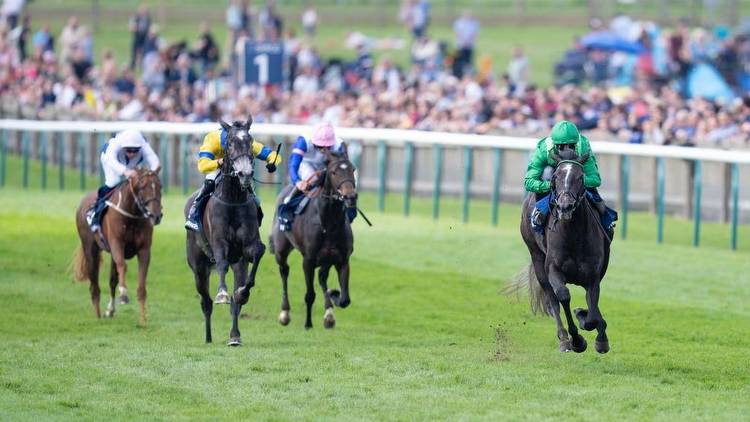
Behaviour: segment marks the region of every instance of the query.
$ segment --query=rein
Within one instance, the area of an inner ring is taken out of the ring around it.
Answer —
[[[105,201],[105,204],[126,217],[133,219],[149,219],[152,215],[146,207],[149,203],[160,200],[155,196],[147,199],[148,200],[143,201],[136,195],[131,181],[129,179],[128,183],[129,189],[138,210],[142,214],[139,216],[131,213],[122,208],[122,189],[118,189],[118,200],[116,204],[109,200]]]

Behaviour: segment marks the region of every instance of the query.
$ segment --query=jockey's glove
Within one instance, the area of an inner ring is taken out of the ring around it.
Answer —
[[[275,172],[277,168],[275,164],[273,163],[268,163],[267,165],[266,163],[266,168],[269,173],[273,173]]]

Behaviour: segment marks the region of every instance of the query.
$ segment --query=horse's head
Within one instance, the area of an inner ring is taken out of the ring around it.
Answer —
[[[552,205],[553,205],[555,214],[560,221],[566,222],[572,220],[573,214],[576,209],[585,198],[584,176],[583,165],[589,157],[588,152],[580,158],[574,149],[571,148],[562,150],[552,156],[556,168],[551,182],[553,194]]]
[[[134,197],[136,205],[144,218],[148,219],[152,225],[158,225],[162,218],[161,193],[161,184],[160,179],[157,173],[153,171],[143,168],[139,168],[136,175],[128,180],[129,185]]]
[[[346,144],[343,143],[341,152],[332,152],[328,150],[323,150],[326,157],[326,184],[334,199],[342,201],[347,208],[352,208],[356,207],[357,195],[354,173],[354,167],[349,159]]]
[[[249,132],[252,121],[251,116],[246,122],[236,121],[231,125],[223,121],[220,121],[221,126],[226,132],[225,158],[222,166],[222,173],[226,176],[237,177],[243,190],[247,190],[251,185],[254,173],[253,165],[253,148],[252,150],[253,139]]]

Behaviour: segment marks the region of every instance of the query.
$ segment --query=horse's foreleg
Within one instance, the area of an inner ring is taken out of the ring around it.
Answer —
[[[105,312],[105,317],[113,317],[115,313],[115,301],[116,303],[115,294],[116,288],[118,284],[118,277],[117,268],[113,259],[111,261],[110,276],[109,284],[110,288],[110,298],[107,309]]]
[[[216,297],[215,298],[214,303],[219,304],[230,304],[230,298],[228,293],[225,279],[229,266],[225,252],[221,250],[214,250],[214,254],[216,261],[216,268],[219,278],[219,284]]]
[[[341,308],[345,308],[350,305],[349,284],[350,269],[348,259],[343,263],[336,265],[336,268],[341,292],[335,291],[336,290],[331,291],[331,297],[335,305]]]
[[[330,265],[322,265],[319,270],[318,276],[319,284],[324,295],[325,308],[324,321],[324,327],[328,329],[335,327],[335,319],[333,311],[333,304],[331,300],[330,292],[327,285],[327,281],[329,274],[330,269]]]
[[[572,350],[578,353],[585,351],[587,346],[584,338],[580,335],[573,319],[573,316],[570,307],[570,294],[569,290],[565,284],[563,274],[556,270],[551,270],[549,274],[549,281],[557,298],[562,306],[565,313],[567,324],[571,339]]]
[[[305,297],[306,307],[306,317],[305,328],[308,329],[312,328],[312,307],[315,300],[314,281],[314,275],[315,265],[314,260],[305,258],[303,261],[303,269],[306,285],[306,293]]]
[[[137,296],[140,307],[140,325],[146,325],[146,311],[145,307],[147,294],[146,289],[146,281],[150,260],[150,248],[145,247],[138,251],[138,261],[139,265],[138,272],[138,279]]]
[[[236,298],[242,305],[246,304],[249,298],[250,290],[255,286],[255,279],[260,260],[261,260],[265,252],[265,245],[259,241],[255,248],[247,251],[246,256],[251,260],[252,264],[249,275],[235,292]],[[245,269],[247,265],[245,264]]]
[[[241,288],[246,282],[248,261],[244,258],[242,258],[237,263],[232,265],[232,267],[234,278],[233,294],[230,299],[230,308],[232,319],[232,326],[230,332],[230,338],[228,342],[228,346],[237,346],[241,345],[241,335],[238,326],[238,321],[242,306],[242,305],[248,301],[245,298],[244,302],[238,293]]]
[[[569,336],[563,325],[560,314],[560,303],[557,298],[551,285],[544,269],[544,256],[540,254],[535,256],[532,252],[532,268],[539,284],[544,291],[545,303],[550,314],[554,317],[557,331],[557,335],[559,342],[559,351],[566,352],[571,349]]]
[[[279,270],[282,286],[282,294],[281,311],[279,315],[279,323],[284,326],[288,325],[290,321],[290,307],[288,297],[288,278],[290,269],[287,261],[288,251],[280,251],[277,249],[275,255]]]
[[[112,260],[116,269],[120,291],[120,304],[127,303],[126,273],[127,267],[125,258],[124,247],[119,241],[113,239],[110,246]],[[112,239],[114,236],[110,236]]]

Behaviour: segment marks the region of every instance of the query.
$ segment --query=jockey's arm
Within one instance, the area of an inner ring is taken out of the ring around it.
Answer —
[[[306,141],[304,137],[300,136],[295,143],[291,152],[288,165],[288,170],[292,183],[296,185],[301,179],[299,175],[299,168],[304,156],[307,151],[307,145]]]
[[[601,184],[601,179],[596,159],[594,153],[591,149],[589,141],[585,137],[582,139],[583,145],[583,152],[588,151],[589,153],[589,157],[586,162],[583,163],[584,177],[584,186],[587,188],[598,188]]]
[[[104,155],[104,165],[113,170],[119,175],[121,176],[128,170],[127,166],[119,162],[117,156],[121,148],[118,142],[113,139],[111,139]]]
[[[254,141],[253,142],[252,146],[253,150],[253,155],[258,159],[264,160],[268,164],[278,165],[282,163],[282,157],[270,148],[265,146],[261,143]]]
[[[211,172],[219,168],[219,161],[217,155],[221,155],[221,142],[217,132],[209,132],[204,138],[203,143],[199,150],[197,166],[199,171],[203,174],[211,173]]]
[[[530,192],[537,193],[548,193],[551,189],[551,182],[542,180],[543,171],[547,164],[545,155],[543,151],[538,148],[528,165],[524,181],[525,189]]]
[[[144,159],[147,163],[151,171],[158,172],[161,168],[160,164],[160,160],[159,158],[148,142],[144,142],[142,149],[142,152]]]

